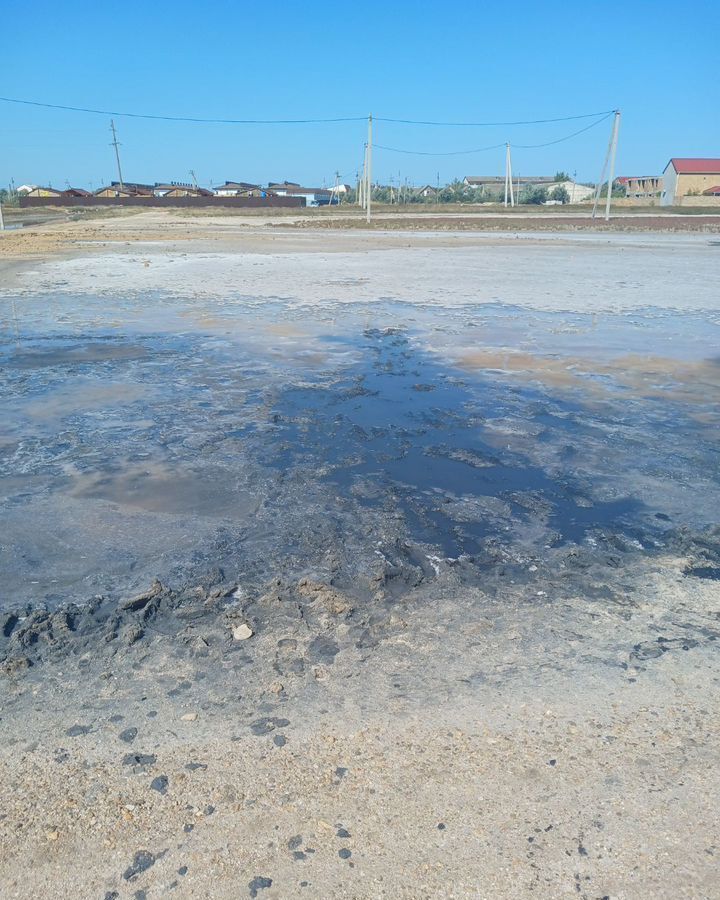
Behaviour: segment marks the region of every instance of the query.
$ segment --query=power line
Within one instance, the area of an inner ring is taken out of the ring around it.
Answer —
[[[452,156],[465,155],[483,152],[496,149],[505,146],[506,141],[498,144],[492,145],[485,147],[460,151],[440,152],[418,151],[395,148],[377,144],[374,145],[376,149],[379,149],[392,152],[411,155],[428,156]]]
[[[376,117],[376,121],[389,123],[430,126],[473,127],[517,126],[526,125],[544,124],[591,118],[613,114],[615,109],[586,114],[544,119],[495,122],[449,122],[386,118]]]
[[[1,102],[37,107],[109,116],[206,124],[240,124],[248,125],[269,124],[323,124],[367,121],[367,116],[291,119],[229,119],[151,114],[105,110],[76,106],[56,104],[16,98],[0,97]],[[613,114],[616,110],[606,110],[600,112],[553,118],[497,122],[447,122],[375,117],[375,121],[389,123],[415,125],[460,127],[482,127],[513,126],[545,124],[584,119]]]
[[[109,116],[168,121],[185,122],[204,124],[242,124],[247,125],[270,124],[321,124],[368,121],[366,116],[331,118],[287,119],[222,119],[146,114],[105,110],[47,103],[14,98],[0,97],[0,101],[10,103],[53,109]]]
[[[601,119],[581,129],[561,138],[543,143],[534,145],[525,145],[513,144],[514,147],[522,149],[535,149],[553,145],[568,140],[601,124],[616,113],[616,111],[611,111]]]
[[[506,145],[505,141],[494,145],[468,150],[444,152],[419,151],[395,148],[375,144],[376,148],[388,151],[410,155],[431,156],[451,156],[468,155],[498,149]],[[524,149],[535,149],[553,145],[566,141],[601,124],[616,112],[611,111],[598,120],[572,133],[551,141],[533,145],[522,145],[513,143],[513,148]]]

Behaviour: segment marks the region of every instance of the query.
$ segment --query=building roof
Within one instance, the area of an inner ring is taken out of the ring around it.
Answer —
[[[707,189],[703,191],[703,195],[713,196],[720,195],[720,185],[716,185]]]
[[[671,158],[668,165],[672,165],[678,174],[720,174],[720,158]]]
[[[505,176],[465,176],[464,181],[469,185],[494,184],[504,184],[505,180]],[[520,176],[520,181],[524,183],[540,184],[543,183],[556,183],[554,176]],[[517,181],[518,176],[513,176],[513,184]]]
[[[290,183],[272,183],[269,188],[274,191],[285,191],[291,194],[311,194],[325,196],[325,195],[330,196],[332,192],[329,188],[305,187]]]
[[[651,179],[659,180],[663,176],[659,175],[640,175],[638,176],[619,176],[614,179],[619,183],[624,184],[632,180],[635,181]]]
[[[257,184],[251,183],[230,181],[226,181],[225,183],[215,188],[215,190],[231,189],[240,190],[253,190],[258,189],[262,190],[261,186]]]

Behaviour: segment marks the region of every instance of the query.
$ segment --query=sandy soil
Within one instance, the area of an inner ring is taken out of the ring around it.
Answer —
[[[639,546],[631,535],[611,534],[602,546],[510,552],[500,545],[482,577],[470,581],[460,564],[437,559],[435,574],[392,591],[398,565],[371,572],[374,604],[360,605],[352,589],[283,572],[262,592],[243,594],[243,579],[220,573],[180,591],[158,585],[117,605],[99,599],[90,612],[73,607],[0,619],[7,646],[0,683],[0,865],[1,897],[156,898],[506,898],[713,898],[720,895],[716,799],[720,786],[720,660],[720,534],[710,521],[704,531],[679,528],[663,550]],[[89,321],[85,299],[114,305],[118,297],[169,297],[186,305],[185,324],[161,305],[136,327],[173,333],[203,324],[233,338],[232,310],[279,301],[288,314],[253,337],[260,349],[290,358],[318,348],[310,311],[337,336],[355,305],[413,306],[412,321],[432,351],[472,372],[500,372],[513,393],[516,377],[561,393],[589,371],[601,386],[587,391],[595,404],[609,378],[653,416],[661,401],[696,408],[711,445],[720,385],[710,352],[687,352],[682,322],[693,317],[693,334],[718,327],[718,243],[709,234],[512,234],[318,231],[225,218],[202,220],[150,212],[116,219],[49,224],[0,236],[0,295],[3,350],[17,342],[10,303],[23,324],[33,322],[35,298],[76,298],[84,318],[74,322],[66,304],[57,327],[81,336]],[[620,338],[603,348],[590,331],[570,355],[515,344],[480,346],[485,304],[509,309],[531,334],[541,314],[567,312],[564,328],[581,330],[572,316],[602,311],[633,321],[644,312],[677,316],[677,336],[659,353],[638,354]],[[38,399],[25,410],[33,422],[61,422],[78,405],[93,411],[123,392],[128,403],[143,397],[146,387],[78,382],[60,392],[51,408]],[[514,440],[540,444],[538,431],[517,436],[497,425],[498,448]],[[673,484],[691,507],[700,481]],[[607,434],[629,430],[628,424],[611,418]],[[94,487],[78,478],[75,497]],[[319,355],[303,362],[309,369],[327,360]],[[327,553],[341,555],[344,534]],[[598,432],[598,454],[609,439]]]

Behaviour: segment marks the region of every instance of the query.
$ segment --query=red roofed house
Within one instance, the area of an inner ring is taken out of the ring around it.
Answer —
[[[698,197],[704,195],[706,191],[718,185],[720,181],[720,158],[671,158],[663,174],[663,191],[661,197],[661,205],[682,205],[684,197]],[[713,196],[709,193],[706,197]]]

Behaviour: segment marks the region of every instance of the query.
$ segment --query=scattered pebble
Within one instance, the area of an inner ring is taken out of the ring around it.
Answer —
[[[287,738],[282,735],[275,735],[273,738],[273,742],[276,746],[280,747],[284,746],[287,742]]]
[[[271,887],[272,883],[273,883],[271,878],[261,876],[257,876],[248,883],[251,898],[257,897],[258,892],[263,889]]]
[[[167,791],[169,780],[167,776],[162,775],[154,778],[151,783],[150,788],[164,795]]]
[[[198,717],[197,712],[191,712],[185,714],[181,716],[181,721],[192,722],[196,721]]]
[[[247,623],[243,623],[232,629],[233,638],[237,641],[243,641],[248,639],[253,636],[254,632]]]
[[[351,836],[350,832],[346,830],[347,829],[341,827],[337,830],[336,835],[337,837],[344,838],[350,838]]]
[[[342,859],[349,859],[352,855],[351,851],[347,848],[343,848],[338,851],[338,856]]]
[[[74,737],[85,735],[91,731],[91,727],[82,725],[76,724],[67,729],[65,733],[67,736]]]
[[[136,737],[138,733],[138,729],[135,727],[130,727],[120,732],[118,736],[120,740],[127,743],[131,743]]]
[[[123,874],[123,878],[128,881],[152,867],[156,861],[156,857],[149,851],[143,850],[137,852],[134,857],[132,864],[127,868]]]

